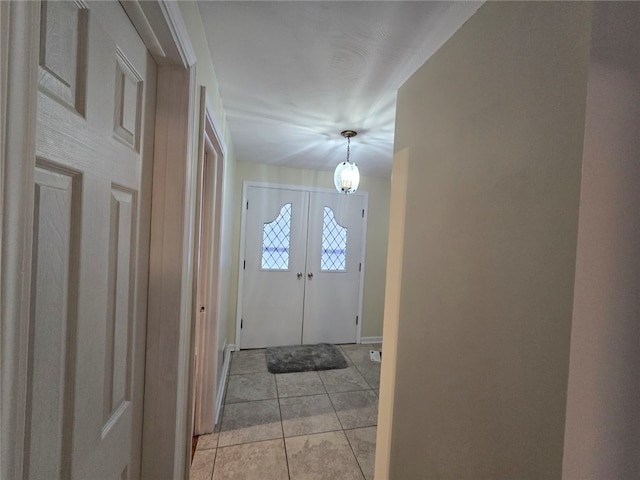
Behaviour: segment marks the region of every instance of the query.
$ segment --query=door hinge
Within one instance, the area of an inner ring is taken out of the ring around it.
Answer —
[[[243,270],[246,269],[246,260],[243,260]]]
[[[363,264],[359,263],[359,272],[361,272],[361,269],[362,265]]]
[[[362,209],[362,218],[364,218],[365,213],[365,209]]]
[[[359,320],[359,316],[356,316],[356,325],[358,325]]]
[[[241,330],[243,327],[243,320],[241,317]]]
[[[248,200],[246,203],[246,208],[248,211],[249,204]]]

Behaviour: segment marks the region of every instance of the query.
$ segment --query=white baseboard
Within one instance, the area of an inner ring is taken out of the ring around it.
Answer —
[[[224,360],[223,369],[221,377],[220,387],[218,390],[216,400],[216,409],[215,424],[218,425],[220,416],[222,410],[222,406],[227,383],[227,378],[230,366],[231,356],[231,352],[235,351],[236,349],[234,344],[225,344],[224,351]]]
[[[361,337],[360,343],[363,344],[369,344],[382,343],[384,337],[380,336],[376,336],[374,337]]]

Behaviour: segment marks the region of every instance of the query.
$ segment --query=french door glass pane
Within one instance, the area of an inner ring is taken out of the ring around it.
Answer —
[[[321,271],[346,271],[347,228],[340,226],[335,219],[334,213],[330,207],[324,206],[324,215],[322,235]]]
[[[289,203],[282,206],[279,216],[273,221],[269,223],[264,223],[263,230],[262,255],[262,270],[287,270],[289,266],[290,236],[291,230],[291,212],[292,204]]]

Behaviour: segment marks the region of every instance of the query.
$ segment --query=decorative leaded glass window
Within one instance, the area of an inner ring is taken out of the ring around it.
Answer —
[[[262,258],[262,270],[287,270],[289,266],[290,238],[291,228],[291,214],[292,204],[289,203],[282,206],[279,215],[274,221],[264,224],[263,229]]]
[[[334,213],[331,208],[324,206],[324,215],[322,235],[321,271],[346,271],[347,228],[339,225],[335,219]]]

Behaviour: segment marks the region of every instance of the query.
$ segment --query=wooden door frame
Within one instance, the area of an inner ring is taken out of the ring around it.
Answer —
[[[155,137],[154,149],[145,379],[142,452],[142,478],[188,478],[190,451],[191,414],[190,367],[193,356],[191,340],[194,255],[195,195],[197,160],[195,149],[195,54],[177,4],[166,0],[140,1],[132,0],[121,3],[158,65]],[[22,478],[24,447],[25,402],[27,391],[28,334],[30,322],[30,303],[36,119],[40,38],[40,2],[16,2],[0,2],[0,90],[2,94],[0,105],[0,191],[1,195],[0,324],[1,377],[0,388],[0,478]]]
[[[198,165],[197,218],[201,218],[205,206],[203,204],[207,197],[204,188],[206,183],[205,174],[206,155],[208,151],[215,154],[215,159],[211,165],[214,177],[213,189],[209,211],[213,216],[210,232],[201,232],[201,221],[197,225],[195,251],[199,254],[203,248],[207,250],[209,264],[205,266],[208,279],[207,305],[211,307],[205,313],[205,321],[201,329],[193,328],[193,350],[197,360],[195,371],[191,376],[194,383],[191,389],[194,395],[193,404],[194,417],[192,425],[197,434],[212,433],[220,412],[220,407],[217,401],[218,385],[218,350],[219,342],[218,335],[219,329],[221,297],[219,267],[221,260],[220,242],[221,234],[222,199],[224,198],[224,169],[226,148],[205,88],[203,85],[200,89],[200,110],[198,146]],[[200,263],[194,270],[194,294],[193,317],[198,318],[200,305],[196,304],[200,274]],[[204,233],[208,242],[203,246],[199,240]]]
[[[244,272],[243,268],[246,233],[247,210],[242,207],[242,212],[239,253],[238,274],[237,310],[236,323],[235,344],[238,350],[241,349],[241,330]],[[362,310],[364,284],[366,241],[368,210],[368,192],[359,191],[349,195],[360,196],[364,197],[366,213],[363,224],[361,252],[361,260],[362,268],[360,274],[360,279],[358,299],[358,316],[360,320],[356,327],[356,343],[361,343],[361,330],[363,321]],[[267,188],[284,189],[309,192],[338,193],[335,189],[300,185],[282,184],[265,182],[243,181],[243,192],[241,205],[245,205],[247,201],[247,191],[249,187],[260,187]]]

